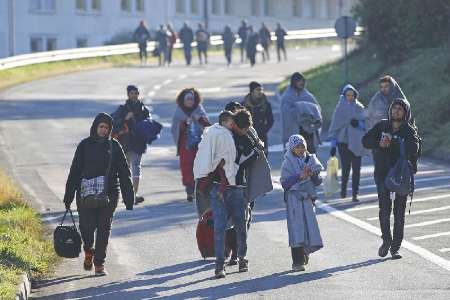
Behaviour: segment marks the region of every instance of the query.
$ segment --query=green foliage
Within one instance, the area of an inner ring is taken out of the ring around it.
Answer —
[[[360,19],[361,25],[366,26],[368,42],[377,49],[378,52],[391,61],[396,62],[402,61],[408,57],[408,53],[411,49],[429,47],[435,47],[450,39],[450,1],[446,0],[375,0],[360,0],[354,9],[354,14]]]

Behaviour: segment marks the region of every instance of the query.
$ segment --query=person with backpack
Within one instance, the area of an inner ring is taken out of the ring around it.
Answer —
[[[286,204],[287,214],[287,222],[289,238],[289,245],[291,249],[293,271],[304,271],[309,261],[309,255],[314,252],[322,248],[323,244],[314,208],[314,202],[317,196],[316,187],[319,184],[312,178],[318,176],[323,167],[315,155],[308,153],[306,141],[304,137],[298,134],[290,136],[288,142],[289,146],[285,154],[281,169],[281,175],[280,180],[284,193],[284,200]]]
[[[133,40],[138,43],[139,50],[139,54],[141,65],[146,64],[147,58],[147,42],[150,38],[150,33],[144,21],[142,19],[139,24],[133,35]]]
[[[210,36],[209,32],[205,29],[203,24],[199,22],[198,27],[198,29],[195,34],[195,39],[197,43],[197,48],[200,66],[201,65],[203,64],[202,54],[203,55],[205,64],[208,64],[208,47]]]
[[[191,65],[192,53],[192,45],[191,45],[194,40],[194,33],[188,22],[184,22],[183,26],[179,33],[179,37],[181,42],[183,43],[183,47],[184,55],[186,63],[187,66]]]
[[[409,185],[406,192],[396,192],[389,188],[387,178],[394,167],[399,160],[404,159],[408,161],[408,167],[403,170],[408,172],[408,176],[412,177],[417,171],[417,165],[419,146],[419,138],[415,127],[409,123],[411,113],[409,103],[403,99],[399,98],[393,101],[389,109],[389,118],[382,120],[377,123],[363,136],[362,141],[364,147],[373,150],[374,161],[375,165],[374,176],[377,189],[379,204],[379,218],[383,241],[378,251],[379,257],[385,257],[390,250],[393,259],[399,259],[403,257],[398,253],[403,239],[405,212],[408,194],[412,193],[413,189],[413,182],[405,183]],[[394,219],[393,234],[391,234],[390,221],[392,206],[392,202],[394,207]],[[391,192],[395,192],[395,198],[392,201],[390,197]]]
[[[270,56],[269,49],[272,42],[271,39],[271,32],[267,25],[263,22],[262,25],[259,31],[259,36],[261,45],[263,48],[263,54],[262,52],[263,61],[264,63],[267,59],[268,61],[270,60]]]
[[[225,26],[224,31],[222,34],[222,36],[224,51],[227,62],[227,65],[230,66],[232,62],[232,56],[233,46],[236,39],[235,38],[234,34],[229,26]]]
[[[95,264],[95,276],[107,275],[104,265],[113,215],[118,203],[119,193],[120,191],[127,210],[133,210],[134,194],[130,171],[122,148],[116,140],[111,138],[112,126],[112,117],[105,113],[100,113],[95,118],[90,130],[90,135],[78,144],[71,166],[66,185],[64,197],[65,208],[69,210],[76,194],[76,202],[79,215],[79,226],[83,242],[85,257],[83,265],[84,269],[90,271]]]
[[[204,128],[211,125],[206,114],[206,112],[202,105],[202,99],[198,91],[193,88],[186,88],[179,93],[176,99],[177,107],[172,122],[171,130],[174,141],[177,146],[177,155],[179,156],[181,173],[182,175],[182,182],[185,187],[187,197],[187,201],[192,202],[194,197],[194,190],[195,184],[193,170],[193,165]]]
[[[347,185],[349,178],[350,171],[352,168],[352,202],[359,202],[358,197],[362,156],[366,154],[367,150],[363,146],[361,140],[366,131],[365,126],[365,110],[363,105],[358,101],[359,93],[352,85],[348,84],[343,89],[332,117],[328,131],[328,135],[331,141],[331,145],[330,156],[335,156],[337,147],[342,164],[341,193],[341,197],[345,198],[347,194]]]
[[[264,151],[267,157],[268,153],[268,132],[272,127],[274,123],[274,118],[272,110],[272,107],[265,94],[262,86],[259,82],[252,81],[249,85],[249,94],[247,94],[242,104],[247,110],[251,113],[253,121],[253,125],[256,131],[258,136],[264,144]]]
[[[150,113],[149,109],[139,98],[139,89],[133,85],[129,85],[126,90],[128,98],[124,104],[119,106],[117,110],[112,114],[114,126],[113,130],[113,134],[119,141],[124,151],[132,173],[133,186],[134,188],[136,199],[136,205],[144,201],[144,197],[140,196],[137,196],[141,177],[141,161],[143,153],[145,153],[147,149],[147,143],[136,131],[136,125],[150,117]]]
[[[168,53],[167,62],[169,66],[172,62],[172,55],[174,46],[176,43],[177,39],[177,35],[173,28],[171,24],[169,24],[167,25],[168,43],[168,48],[167,55]]]

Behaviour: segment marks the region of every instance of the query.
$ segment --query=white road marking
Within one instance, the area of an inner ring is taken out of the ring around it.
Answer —
[[[299,57],[294,58],[299,61],[304,60],[308,60],[312,58],[309,56],[301,56]]]
[[[164,81],[163,82],[162,84],[164,85],[167,85],[173,82],[173,80],[172,79],[168,79]]]
[[[225,70],[222,66],[221,68],[216,69],[216,72],[221,72]]]
[[[327,212],[335,217],[343,220],[359,227],[378,236],[382,235],[381,234],[380,229],[370,224],[349,215],[342,211],[340,211],[324,203],[317,200],[318,208]],[[450,271],[450,261],[443,258],[421,247],[404,240],[402,244],[402,247],[420,256],[428,261],[433,263],[439,266],[448,271]]]
[[[338,44],[334,44],[333,46],[332,44],[331,50],[332,52],[336,52],[341,51],[341,46]]]
[[[415,203],[420,202],[424,202],[428,201],[437,200],[445,198],[450,198],[450,194],[443,194],[445,195],[440,195],[422,198],[413,198],[413,202]],[[378,205],[366,205],[368,206],[363,206],[351,208],[344,210],[347,212],[351,212],[365,210],[371,209],[378,208]]]
[[[221,87],[212,87],[210,88],[199,88],[199,91],[202,93],[217,93],[223,90],[222,89]]]
[[[420,227],[437,224],[448,222],[450,222],[450,218],[446,218],[444,219],[440,219],[429,221],[418,223],[413,224],[409,224],[404,226],[405,228]]]
[[[433,238],[438,237],[444,236],[448,236],[450,235],[450,231],[446,232],[443,232],[427,235],[415,237],[411,238],[414,240],[421,240]]]
[[[240,67],[239,68],[243,69],[244,68],[248,68],[251,66],[247,64],[243,64],[238,66]]]
[[[430,209],[415,211],[411,212],[410,216],[411,215],[417,215],[422,214],[439,211],[448,210],[450,209],[450,206],[442,206],[444,207],[439,207]],[[367,218],[368,221],[378,220],[379,217],[370,217],[372,218]],[[394,215],[391,215],[391,219],[393,216]]]
[[[161,89],[162,85],[158,84],[159,85],[155,85],[153,88],[155,91]]]
[[[149,97],[153,97],[155,95],[155,91],[151,91],[147,94]]]
[[[450,252],[450,248],[443,248],[441,249],[438,250],[443,253]]]
[[[196,75],[201,75],[206,73],[207,72],[203,70],[201,71],[197,71],[192,74]]]
[[[186,74],[182,74],[178,76],[179,79],[183,79],[187,78],[187,75]]]

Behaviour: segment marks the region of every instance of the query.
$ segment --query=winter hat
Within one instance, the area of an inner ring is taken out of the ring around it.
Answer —
[[[139,94],[139,89],[134,85],[128,85],[127,88],[127,94],[131,92],[132,91],[137,91]]]
[[[298,72],[295,72],[291,77],[291,85],[295,84],[294,83],[294,82],[301,81],[301,80],[305,81],[305,79],[304,75]]]
[[[262,85],[257,82],[253,81],[252,82],[251,81],[249,85],[250,93],[251,93],[257,88],[262,87]]]
[[[306,148],[307,148],[307,144],[306,141],[303,136],[299,135],[300,134],[295,134],[290,137],[288,142],[289,146],[289,148],[291,151],[299,145],[301,144],[302,145]]]

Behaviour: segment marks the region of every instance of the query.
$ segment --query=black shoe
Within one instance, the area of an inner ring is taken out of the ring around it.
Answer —
[[[394,251],[391,251],[392,260],[393,259],[401,259],[402,257],[402,256],[398,251],[398,250]]]
[[[187,197],[187,201],[189,202],[193,202],[194,196],[192,194],[188,194]]]
[[[248,272],[248,260],[244,259],[239,259],[239,271],[240,273],[244,272]]]
[[[359,198],[358,200],[357,195],[353,195],[352,200],[352,202],[359,202]]]
[[[340,194],[341,198],[346,198],[346,191],[344,190],[342,190]]]
[[[221,279],[226,277],[226,273],[225,268],[224,266],[220,267],[216,267],[215,272],[215,278],[217,279]]]
[[[135,199],[135,205],[139,204],[140,203],[144,202],[144,197],[140,196],[137,196]]]
[[[383,243],[380,247],[378,251],[378,255],[381,257],[383,257],[387,256],[388,252],[389,252],[390,244],[385,242],[383,242]]]

